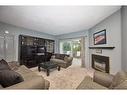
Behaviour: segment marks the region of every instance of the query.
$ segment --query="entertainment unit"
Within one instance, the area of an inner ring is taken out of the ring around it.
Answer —
[[[47,39],[35,37],[23,35],[19,35],[19,61],[21,65],[25,65],[29,68],[37,66],[39,63],[49,61],[51,57],[54,52],[54,40]]]

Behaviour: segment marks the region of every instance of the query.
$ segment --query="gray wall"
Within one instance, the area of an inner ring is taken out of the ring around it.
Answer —
[[[57,43],[56,43],[58,47],[57,48],[57,52],[59,52],[59,44],[60,40],[69,39],[78,38],[83,36],[88,37],[88,31],[87,30],[83,30],[85,31],[76,32],[65,34],[55,36],[56,40],[57,38]]]
[[[11,25],[0,22],[0,33],[4,33],[5,30],[9,31],[9,34],[14,35],[14,49],[15,47],[14,51],[15,49],[14,56],[14,57],[17,62],[18,58],[18,37],[20,34],[32,36],[44,38],[48,39],[52,39],[55,40],[55,37],[51,35],[40,32],[27,29],[18,27]]]
[[[122,69],[126,71],[127,71],[127,7],[122,7],[122,13],[121,11],[122,15]]]
[[[59,39],[64,39],[71,38],[75,38],[83,36],[87,36],[88,31],[86,30],[82,31],[79,31],[71,33],[59,35],[55,36]]]
[[[102,31],[100,30],[106,29],[107,40],[107,44],[103,45],[96,45],[99,46],[109,46],[107,47],[111,46],[113,46],[116,48],[112,50],[102,50],[102,54],[96,53],[96,50],[95,49],[91,50],[90,51],[90,65],[91,63],[91,54],[96,54],[100,55],[109,56],[110,58],[110,73],[114,74],[115,73],[121,70],[121,10],[120,10],[116,12],[115,13],[108,17],[104,20],[102,21],[98,24],[93,27],[89,30],[90,46],[97,46],[93,44],[93,35],[95,32]]]

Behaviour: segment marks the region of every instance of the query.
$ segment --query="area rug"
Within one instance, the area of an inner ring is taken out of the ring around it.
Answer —
[[[88,75],[92,77],[93,73],[93,70],[89,70],[84,68],[78,67],[72,67],[74,66],[70,67],[66,69],[61,69],[59,72],[57,69],[53,70],[50,72],[50,76],[46,76],[46,72],[44,71],[38,72],[37,68],[33,68],[32,70],[39,75],[40,75],[42,76],[50,82],[50,88],[48,89],[76,89],[77,87],[81,82],[84,78],[84,77]]]

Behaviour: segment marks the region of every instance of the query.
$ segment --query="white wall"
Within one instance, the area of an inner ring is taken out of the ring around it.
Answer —
[[[15,50],[14,55],[15,60],[17,61],[18,59],[18,37],[20,34],[32,36],[44,38],[48,39],[52,39],[55,40],[55,37],[51,35],[40,32],[27,29],[18,27],[11,25],[0,22],[0,33],[4,33],[5,30],[10,31],[8,32],[12,35],[14,35],[14,45],[15,49],[13,50]]]
[[[78,38],[84,36],[88,37],[88,31],[86,30],[87,31],[83,30],[85,31],[75,32],[66,34],[58,35],[56,37],[58,44],[57,42],[58,46],[58,50],[57,48],[58,51],[56,52],[59,52],[59,42],[60,40],[69,39]]]
[[[98,24],[90,29],[89,32],[90,42],[90,46],[101,46],[99,47],[104,46],[113,46],[116,48],[112,50],[102,50],[102,54],[98,54],[99,55],[109,56],[110,58],[110,73],[114,74],[115,73],[121,70],[121,10],[119,10]],[[103,45],[94,45],[93,42],[93,33],[103,30],[104,29],[106,29],[107,40],[107,44]],[[95,51],[97,50],[93,49],[91,50],[90,51],[90,66],[91,64],[91,54],[97,54]]]
[[[76,32],[65,34],[60,35],[56,36],[57,41],[56,45],[57,43],[57,52],[60,52],[59,48],[60,44],[60,40],[68,39],[79,38],[83,37],[84,35],[85,39],[85,67],[89,67],[89,55],[88,57],[89,53],[89,48],[88,50],[89,44],[89,38],[88,31],[83,30],[85,31]]]
[[[127,71],[127,7],[125,6],[123,7],[122,8],[122,13],[121,11],[122,15],[122,69],[126,71]]]

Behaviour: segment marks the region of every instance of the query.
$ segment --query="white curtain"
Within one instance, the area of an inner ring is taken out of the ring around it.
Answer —
[[[85,37],[81,37],[81,67],[85,67]]]

